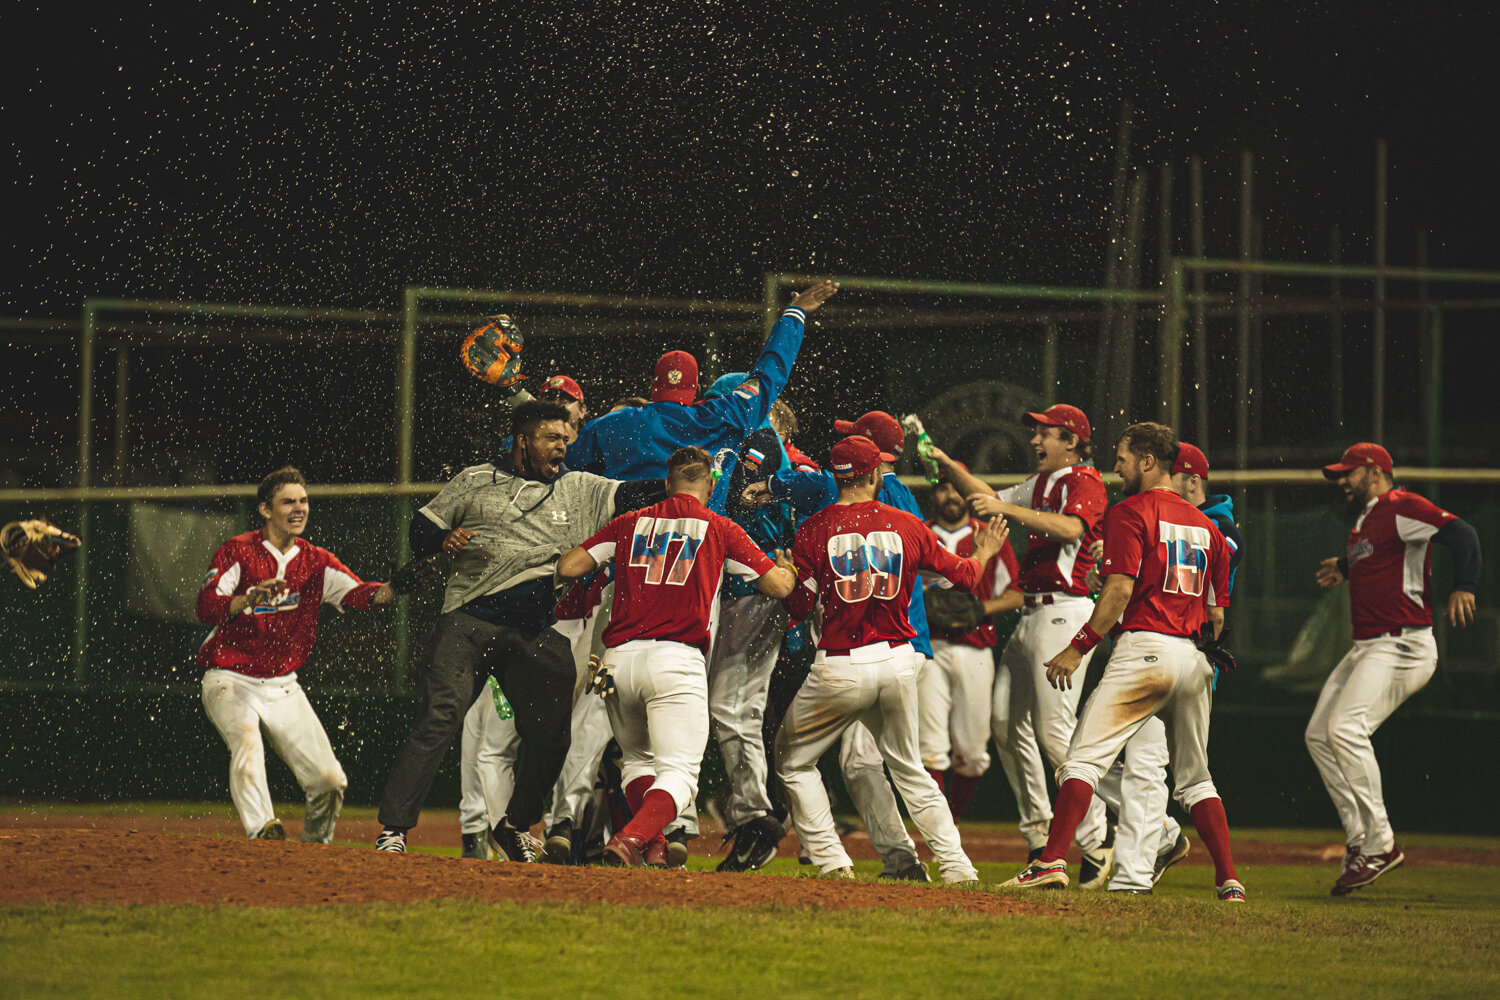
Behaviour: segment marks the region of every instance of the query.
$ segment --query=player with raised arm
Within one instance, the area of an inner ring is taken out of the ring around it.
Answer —
[[[623,753],[622,780],[633,817],[605,846],[604,864],[622,867],[667,866],[667,846],[662,832],[696,796],[699,770],[709,730],[706,654],[710,641],[709,620],[725,570],[754,581],[763,593],[779,599],[790,594],[795,578],[789,567],[777,567],[736,523],[709,510],[705,504],[713,487],[711,458],[703,448],[680,448],[668,458],[668,499],[642,510],[617,518],[560,559],[557,575],[576,580],[612,559],[616,564],[616,583],[602,662],[615,691],[608,702],[611,727]]]
[[[1423,497],[1394,485],[1392,460],[1386,449],[1375,443],[1357,443],[1346,450],[1339,461],[1324,467],[1324,477],[1338,482],[1354,521],[1343,557],[1324,559],[1315,576],[1325,589],[1349,582],[1354,643],[1326,681],[1304,736],[1346,833],[1346,855],[1331,894],[1340,896],[1367,885],[1404,862],[1383,801],[1381,776],[1370,738],[1385,720],[1434,676],[1438,652],[1432,629],[1431,541],[1443,543],[1453,552],[1453,582],[1445,612],[1451,626],[1471,624],[1483,561],[1479,540],[1472,526]]]
[[[960,819],[991,759],[986,749],[990,733],[992,691],[997,680],[993,652],[998,640],[991,619],[1022,607],[1022,595],[1016,585],[1020,567],[1007,540],[996,557],[986,563],[976,587],[964,591],[940,579],[929,582],[925,596],[934,658],[925,663],[918,682],[921,749],[924,767],[947,778],[941,784],[956,821]],[[927,524],[948,551],[962,557],[971,556],[984,523],[971,517],[964,499],[944,473],[933,489],[934,517]],[[1018,801],[1029,791],[1045,800],[1047,793],[1045,773],[1035,752],[1026,774],[1005,741],[997,744],[1004,772]]]
[[[1021,566],[1019,585],[1025,599],[1020,621],[1001,653],[998,669],[1009,674],[1008,705],[994,705],[994,717],[1008,719],[1009,730],[1004,739],[1011,753],[1022,759],[1034,743],[1054,769],[1062,763],[1076,724],[1079,688],[1053,690],[1046,681],[1046,660],[1086,622],[1093,611],[1086,580],[1094,560],[1090,549],[1108,504],[1099,471],[1087,463],[1092,451],[1090,422],[1080,408],[1059,403],[1042,412],[1024,413],[1022,423],[1034,429],[1031,443],[1037,458],[1036,473],[1018,485],[996,492],[936,447],[930,453],[980,517],[1000,515],[1032,532]],[[1113,857],[1103,802],[1093,804],[1077,831],[1083,857],[1080,886],[1102,889]],[[1047,802],[1029,798],[1018,803],[1030,861],[1038,857],[1052,816]],[[1008,693],[997,683],[997,696]],[[1082,664],[1086,671],[1091,650]]]
[[[916,679],[922,658],[911,647],[916,633],[905,613],[920,571],[932,571],[967,589],[977,584],[983,564],[996,555],[1005,538],[1004,518],[997,518],[979,534],[973,556],[963,560],[944,549],[924,523],[912,515],[876,501],[879,466],[894,459],[867,437],[851,436],[834,445],[829,461],[838,485],[838,500],[809,517],[798,530],[793,551],[798,583],[787,605],[793,619],[806,619],[821,603],[823,615],[817,654],[808,677],[790,705],[777,739],[777,770],[785,788],[796,830],[809,856],[825,876],[853,879],[852,863],[837,834],[817,761],[857,721],[869,730],[915,822],[938,861],[942,881],[952,884],[977,884],[977,872],[964,852],[946,800],[932,777],[923,768],[919,752]]]
[[[409,590],[427,566],[409,565],[388,583],[363,582],[332,553],[303,539],[311,512],[303,474],[289,465],[268,475],[257,488],[257,503],[264,527],[231,538],[218,548],[195,606],[199,620],[214,627],[198,651],[204,709],[230,750],[230,795],[247,834],[252,838],[282,840],[286,832],[274,812],[266,775],[263,733],[294,773],[307,796],[302,841],[330,844],[348,782],[321,724],[295,675],[315,645],[320,605],[363,610],[387,605]]]
[[[1229,552],[1222,535],[1207,517],[1171,489],[1171,471],[1179,450],[1173,430],[1157,423],[1138,423],[1126,428],[1117,446],[1115,468],[1127,497],[1104,517],[1104,586],[1090,620],[1046,663],[1048,682],[1061,691],[1070,688],[1085,657],[1107,632],[1118,636],[1114,652],[1083,711],[1058,774],[1059,791],[1047,843],[1040,857],[1004,885],[1025,888],[1066,887],[1068,880],[1065,852],[1093,799],[1097,783],[1133,735],[1155,714],[1165,719],[1177,801],[1187,809],[1214,862],[1217,899],[1226,902],[1245,902],[1244,886],[1236,878],[1224,808],[1208,769],[1207,750],[1213,671],[1209,658],[1230,667],[1234,663],[1218,644],[1227,598]]]

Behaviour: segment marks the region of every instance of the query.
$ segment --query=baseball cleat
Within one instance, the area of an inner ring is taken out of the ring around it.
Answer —
[[[377,851],[389,853],[406,853],[406,831],[386,828],[377,836],[375,847]]]
[[[1354,866],[1340,876],[1330,894],[1336,896],[1342,896],[1371,883],[1386,872],[1404,864],[1404,855],[1399,848],[1393,846],[1392,850],[1378,854],[1361,856]]]
[[[690,838],[684,829],[679,828],[668,832],[665,837],[667,846],[666,851],[666,867],[670,869],[684,869],[689,855],[687,844]]]
[[[605,847],[601,861],[602,865],[606,867],[629,868],[643,868],[647,866],[641,850],[642,845],[630,839],[616,834]]]
[[[761,816],[745,824],[735,831],[733,838],[734,843],[729,853],[715,869],[719,872],[738,872],[761,869],[775,857],[781,839],[782,825],[771,816]]]
[[[1158,883],[1167,869],[1185,859],[1190,853],[1190,840],[1180,831],[1175,841],[1167,850],[1159,854],[1156,859],[1152,879],[1153,886]]]
[[[252,839],[276,841],[284,841],[287,837],[282,823],[276,819],[271,819]]]
[[[1002,887],[1045,889],[1063,889],[1069,884],[1066,860],[1060,860],[1049,862],[1039,860],[1026,866],[1018,875],[1003,883]]]
[[[1243,885],[1235,879],[1231,879],[1216,887],[1216,895],[1218,900],[1222,902],[1239,903],[1246,903],[1246,894]]]
[[[1340,873],[1341,877],[1357,865],[1361,856],[1361,851],[1359,847],[1354,845],[1346,845],[1346,850],[1341,865]]]
[[[657,869],[668,869],[668,843],[663,835],[659,834],[647,842],[643,850],[643,857],[647,867]]]
[[[853,870],[852,866],[842,866],[820,873],[820,877],[825,879],[851,881],[857,881],[857,878]]]
[[[1153,890],[1149,888],[1109,888],[1107,891],[1112,894],[1129,895],[1148,896],[1153,895]]]
[[[1093,851],[1083,851],[1078,881],[1079,888],[1085,890],[1094,890],[1104,888],[1107,884],[1111,870],[1114,850],[1112,842],[1108,843]]]
[[[461,857],[465,859],[488,860],[489,856],[488,837],[487,831],[479,833],[462,833],[461,837],[462,843]]]
[[[895,872],[882,872],[877,879],[884,880],[903,881],[917,883],[931,883],[931,878],[927,866],[919,860],[914,860],[909,864],[904,866]]]
[[[567,864],[572,850],[573,830],[571,820],[563,819],[556,823],[547,833],[541,860],[546,863],[558,865]]]
[[[518,830],[510,826],[507,821],[503,821],[492,830],[492,836],[504,859],[520,863],[536,863],[535,843],[528,831]]]

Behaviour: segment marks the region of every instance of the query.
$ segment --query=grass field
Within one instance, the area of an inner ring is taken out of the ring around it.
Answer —
[[[986,917],[947,911],[828,910],[787,908],[693,909],[565,904],[491,905],[462,901],[293,908],[45,905],[0,907],[0,997],[591,997],[1026,997],[1478,997],[1500,995],[1500,867],[1409,867],[1346,899],[1330,898],[1331,867],[1262,866],[1240,872],[1252,899],[1247,906],[1225,906],[1212,900],[1209,868],[1182,865],[1148,899],[1073,892],[1046,895],[1063,909],[1056,916]],[[1409,846],[1496,848],[1495,839],[1411,836]],[[1326,831],[1246,831],[1239,838],[1338,840]],[[986,884],[1009,878],[1015,866],[981,864]],[[796,862],[777,859],[760,878],[800,874]],[[871,861],[860,874],[872,878],[879,867]]]

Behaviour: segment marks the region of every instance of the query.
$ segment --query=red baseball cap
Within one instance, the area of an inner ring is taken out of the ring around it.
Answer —
[[[1023,414],[1022,423],[1028,426],[1038,425],[1063,427],[1080,439],[1091,440],[1091,428],[1088,419],[1081,409],[1071,405],[1059,403],[1051,406],[1041,413],[1031,412]]]
[[[830,462],[832,473],[836,479],[846,479],[860,477],[877,468],[881,462],[891,460],[871,438],[856,434],[844,438],[833,445],[830,454]]]
[[[1382,470],[1388,474],[1392,473],[1393,465],[1392,460],[1387,450],[1378,444],[1367,442],[1361,442],[1353,445],[1346,449],[1339,462],[1324,466],[1324,476],[1331,480],[1336,480],[1346,473],[1360,467],[1373,466]]]
[[[541,391],[559,391],[580,403],[584,402],[584,394],[578,383],[573,379],[567,376],[558,374],[550,377],[542,384]]]
[[[834,420],[834,428],[837,433],[848,435],[861,435],[873,441],[882,452],[882,461],[895,462],[904,447],[904,432],[899,422],[890,414],[884,411],[869,411],[855,421]]]
[[[1172,474],[1184,473],[1189,474],[1195,474],[1206,479],[1209,471],[1209,464],[1203,452],[1196,446],[1186,442],[1180,442],[1179,455],[1172,469]]]
[[[691,405],[697,399],[699,373],[697,360],[690,354],[683,351],[670,351],[663,355],[656,364],[651,394],[652,401],[667,401]]]

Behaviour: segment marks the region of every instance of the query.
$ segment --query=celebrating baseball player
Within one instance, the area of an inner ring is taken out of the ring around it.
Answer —
[[[558,576],[579,578],[614,559],[617,578],[603,664],[615,692],[608,700],[611,727],[622,749],[624,791],[634,818],[605,845],[604,864],[622,867],[667,867],[665,828],[695,799],[701,762],[709,728],[706,658],[710,617],[725,570],[755,582],[760,591],[778,600],[790,595],[795,578],[788,564],[780,568],[757,548],[742,528],[705,506],[713,486],[711,457],[704,449],[685,446],[668,457],[668,498],[643,510],[617,518],[558,561]]]
[[[1004,885],[1025,888],[1066,887],[1068,880],[1065,852],[1094,797],[1094,788],[1128,741],[1153,715],[1164,715],[1178,802],[1187,809],[1214,862],[1217,899],[1243,903],[1246,895],[1234,869],[1225,812],[1207,765],[1207,746],[1213,670],[1209,657],[1229,667],[1234,663],[1217,643],[1227,602],[1229,550],[1214,523],[1171,489],[1171,471],[1178,454],[1178,441],[1170,428],[1150,422],[1128,426],[1117,445],[1115,467],[1127,497],[1104,517],[1104,587],[1090,619],[1046,664],[1048,681],[1061,691],[1073,686],[1075,673],[1106,631],[1119,635],[1112,657],[1084,709],[1058,774],[1059,791],[1047,843],[1040,857]]]
[[[997,557],[986,563],[977,586],[967,591],[952,587],[944,579],[930,582],[925,596],[934,657],[925,663],[918,682],[921,751],[924,765],[938,777],[956,821],[960,819],[991,759],[986,749],[990,733],[991,702],[996,672],[992,651],[998,640],[990,618],[1021,608],[1023,596],[1015,584],[1020,568],[1007,539]],[[965,500],[944,473],[933,489],[934,518],[927,523],[946,550],[963,558],[971,555],[984,523],[970,517]],[[1036,756],[1028,774],[1023,775],[1006,742],[998,746],[1006,776],[1019,801],[1023,792],[1016,789],[1020,782],[1029,780],[1043,799],[1046,795],[1045,775]]]
[[[1075,728],[1080,685],[1054,691],[1047,683],[1047,659],[1085,623],[1094,609],[1085,580],[1094,560],[1090,548],[1108,504],[1100,473],[1087,462],[1092,452],[1090,421],[1079,408],[1057,403],[1043,412],[1023,414],[1022,423],[1033,428],[1031,443],[1037,457],[1037,472],[1019,485],[995,492],[936,447],[931,454],[980,517],[1002,516],[1033,533],[1021,566],[1019,585],[1025,597],[1021,620],[1002,652],[998,670],[1009,673],[1008,705],[995,704],[994,717],[1008,719],[1009,729],[1003,742],[1019,762],[1027,759],[1034,743],[1054,768],[1062,764]],[[1079,885],[1088,888],[1103,888],[1112,856],[1103,802],[1093,805],[1077,830],[1084,861]],[[1022,831],[1027,840],[1029,861],[1038,857],[1051,816],[1045,795],[1038,800],[1028,782],[1021,785],[1025,799],[1018,795]],[[1092,649],[1081,664],[1086,671]],[[997,696],[1008,693],[996,684]]]
[[[1432,628],[1431,541],[1447,545],[1453,553],[1453,582],[1446,608],[1447,620],[1455,627],[1472,623],[1483,558],[1477,534],[1469,524],[1420,496],[1394,485],[1391,455],[1377,443],[1357,443],[1346,450],[1339,461],[1324,467],[1324,476],[1338,482],[1354,520],[1344,557],[1323,559],[1316,580],[1325,588],[1349,582],[1354,643],[1325,683],[1305,733],[1306,743],[1346,831],[1346,854],[1331,894],[1340,896],[1367,885],[1403,863],[1383,800],[1380,770],[1371,743],[1371,736],[1398,707],[1428,683],[1436,669],[1437,649]]]
[[[263,528],[231,538],[218,548],[196,603],[199,620],[214,627],[198,650],[204,708],[230,750],[230,794],[249,837],[283,841],[286,832],[274,812],[265,769],[264,733],[293,772],[307,796],[302,841],[330,844],[348,782],[325,732],[295,676],[316,640],[320,604],[363,610],[388,604],[411,588],[423,569],[410,564],[388,583],[363,582],[330,551],[303,540],[311,511],[305,480],[297,469],[287,466],[265,477],[256,492]]]
[[[787,711],[777,742],[777,769],[786,791],[797,832],[810,858],[826,876],[853,879],[852,864],[838,836],[816,761],[856,721],[868,728],[916,824],[933,851],[944,883],[977,883],[977,872],[963,851],[948,805],[934,779],[922,767],[917,740],[917,673],[923,658],[911,647],[916,633],[905,613],[920,571],[937,572],[964,589],[975,587],[984,564],[997,555],[1005,538],[1004,518],[997,518],[979,534],[972,557],[963,560],[944,549],[920,519],[876,500],[879,466],[896,459],[865,436],[850,436],[834,445],[829,461],[838,486],[838,500],[808,518],[797,532],[793,552],[798,584],[787,604],[793,619],[806,619],[819,604],[823,612],[818,652],[807,679]]]

